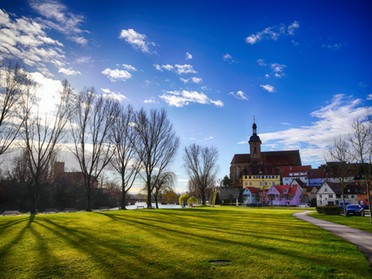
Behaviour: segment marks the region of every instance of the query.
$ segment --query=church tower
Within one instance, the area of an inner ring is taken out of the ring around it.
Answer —
[[[252,126],[252,135],[249,140],[250,150],[250,155],[251,159],[260,159],[261,157],[261,143],[262,143],[258,135],[257,134],[257,126],[255,122],[255,120]]]

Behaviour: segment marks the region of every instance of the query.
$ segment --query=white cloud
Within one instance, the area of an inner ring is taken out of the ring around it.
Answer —
[[[80,57],[75,60],[76,63],[79,64],[87,64],[92,62],[92,58],[89,56],[82,56],[84,57]]]
[[[198,84],[202,82],[202,78],[194,77],[192,77],[191,80],[192,82]]]
[[[258,65],[264,67],[266,66],[266,62],[265,64],[264,59],[258,59],[257,62]]]
[[[255,44],[260,41],[266,39],[276,40],[280,37],[285,36],[294,36],[296,31],[300,26],[298,22],[299,21],[294,21],[294,22],[287,26],[283,24],[281,24],[277,26],[268,27],[261,31],[251,35],[246,38],[246,42],[251,45]]]
[[[362,107],[362,99],[355,99],[350,96],[342,94],[336,94],[333,98],[327,105],[311,113],[310,116],[315,119],[311,125],[288,129],[276,132],[259,134],[264,146],[269,146],[274,150],[279,150],[298,149],[300,150],[303,163],[315,162],[320,164],[324,162],[324,155],[329,146],[331,146],[335,138],[341,135],[346,135],[350,133],[352,124],[356,119],[361,119],[366,113],[368,107]]]
[[[198,77],[184,78],[181,77],[180,80],[182,82],[186,84],[186,83],[191,82],[195,83],[196,84],[200,84],[203,80],[203,79]]]
[[[133,66],[129,64],[124,64],[122,65],[125,70],[130,71],[137,71],[137,69]]]
[[[263,85],[260,85],[260,87],[267,91],[271,93],[274,93],[275,92],[275,88],[271,85],[267,84]]]
[[[118,80],[126,81],[132,77],[131,73],[125,70],[115,69],[105,68],[101,73],[109,78],[111,82],[115,82]]]
[[[29,3],[33,9],[47,19],[42,19],[42,22],[50,28],[54,29],[66,35],[68,39],[77,43],[83,45],[87,44],[87,39],[82,35],[88,32],[81,29],[80,26],[85,20],[83,16],[74,14],[68,11],[67,7],[57,1],[53,0],[33,0]]]
[[[235,94],[235,92],[230,92],[229,95],[231,95],[237,99],[246,101],[248,100],[248,96],[246,96],[246,95],[242,90],[238,90]]]
[[[229,62],[233,62],[233,59],[231,55],[227,53],[223,55],[223,60]]]
[[[189,60],[193,58],[192,54],[191,54],[188,52],[186,52],[185,56],[186,60]]]
[[[372,100],[372,94],[369,94],[367,98],[367,100]]]
[[[58,41],[53,39],[47,35],[45,31],[47,28],[43,23],[39,23],[32,19],[24,17],[14,19],[4,11],[0,9],[0,21],[1,25],[0,32],[0,61],[7,58],[12,59],[16,58],[20,60],[25,64],[29,66],[34,66],[48,76],[53,76],[48,70],[46,65],[51,64],[59,69],[65,67],[66,61],[64,51],[62,50],[63,44]]]
[[[188,74],[197,73],[193,68],[193,66],[189,64],[182,64],[184,65],[177,64],[173,65],[169,64],[160,65],[158,64],[154,64],[155,69],[159,71],[167,70],[168,71],[173,71],[178,74],[180,75],[183,74]]]
[[[175,64],[174,67],[175,69],[178,74],[182,74],[197,73],[193,68],[193,66],[189,64],[179,65],[181,64]]]
[[[343,46],[344,48],[344,44],[342,43],[335,43],[333,44],[323,44],[322,47],[327,49],[334,50],[338,50],[342,48]]]
[[[67,68],[61,68],[57,71],[60,73],[62,73],[68,76],[82,75],[81,74],[81,72],[76,70],[74,70],[70,68],[66,69]]]
[[[118,92],[114,92],[107,88],[101,88],[101,90],[104,94],[103,95],[104,97],[112,99],[120,102],[128,98],[122,94]]]
[[[287,66],[283,64],[274,63],[270,65],[271,68],[275,77],[280,78],[284,76],[285,76],[284,70]]]
[[[144,100],[144,103],[147,104],[158,104],[159,103],[154,97],[150,97],[149,99]]]
[[[133,47],[145,53],[152,53],[151,49],[150,48],[156,44],[148,41],[146,35],[137,32],[133,29],[126,29],[128,30],[122,29],[118,38],[123,39]]]
[[[183,90],[179,91],[169,91],[165,94],[161,95],[160,98],[165,101],[168,105],[178,107],[183,107],[188,105],[192,103],[203,104],[203,105],[208,104],[212,104],[216,106],[222,107],[223,106],[223,102],[219,100],[214,100],[210,99],[207,95],[202,92]]]

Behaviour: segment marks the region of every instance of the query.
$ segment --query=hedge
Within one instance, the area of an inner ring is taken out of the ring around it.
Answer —
[[[337,206],[317,206],[316,209],[318,213],[328,215],[339,215],[339,207]]]

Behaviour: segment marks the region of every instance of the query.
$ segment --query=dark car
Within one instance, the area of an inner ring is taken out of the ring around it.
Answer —
[[[346,206],[346,215],[350,216],[352,215],[359,216],[363,216],[364,214],[364,209],[358,204],[350,204]]]

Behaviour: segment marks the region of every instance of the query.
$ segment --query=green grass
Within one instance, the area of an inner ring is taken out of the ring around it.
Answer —
[[[330,215],[320,214],[315,212],[310,214],[310,216],[324,220],[344,225],[348,226],[362,230],[372,233],[372,222],[371,222],[369,217],[353,216],[349,216],[347,217],[339,215]]]
[[[291,216],[296,210],[290,209],[269,209],[222,207],[220,208],[199,208],[172,210],[145,210],[115,211],[96,213],[40,214],[31,219],[30,216],[0,217],[0,278],[227,278],[371,278],[372,270],[365,256],[352,245],[321,229]],[[223,264],[211,264],[210,260],[226,260],[231,262]]]

